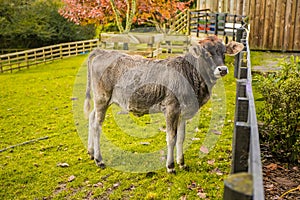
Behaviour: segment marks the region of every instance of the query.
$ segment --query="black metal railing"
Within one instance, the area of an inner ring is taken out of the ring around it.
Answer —
[[[209,34],[221,35],[226,36],[232,36],[234,41],[235,40],[236,40],[237,29],[243,27],[246,23],[245,21],[247,16],[229,14],[227,13],[211,13],[209,9],[205,9],[207,10],[196,10],[190,11],[190,31],[191,33],[195,32],[198,38],[200,33]]]

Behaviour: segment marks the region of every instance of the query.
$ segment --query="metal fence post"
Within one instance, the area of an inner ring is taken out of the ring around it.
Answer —
[[[215,28],[214,32],[215,30],[215,35],[218,35],[218,25],[219,21],[218,17],[219,19],[219,15],[217,12],[215,15]]]
[[[240,57],[241,57],[240,53],[235,56],[234,68],[235,66],[234,73],[234,77],[237,78],[238,78],[239,69],[240,65],[239,67],[240,63]],[[241,42],[243,35],[244,30],[243,28],[239,28],[238,30],[237,28],[236,38],[236,42]]]

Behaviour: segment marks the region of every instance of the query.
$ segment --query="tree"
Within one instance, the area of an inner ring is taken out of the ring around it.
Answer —
[[[186,2],[182,2],[177,0],[153,0],[147,1],[143,0],[139,0],[139,10],[140,14],[138,19],[140,23],[146,22],[150,22],[154,24],[156,26],[157,30],[161,32],[168,33],[171,31],[167,29],[171,27],[172,20],[178,13],[179,12],[184,10],[187,9],[191,2],[191,1]]]
[[[136,0],[120,0],[116,1],[112,0],[61,0],[64,4],[63,8],[60,9],[59,12],[62,16],[77,24],[85,25],[88,24],[94,24],[97,26],[113,21],[117,24],[118,28],[121,33],[125,32],[129,32],[133,19],[133,17],[136,11]],[[122,22],[126,18],[126,24],[124,29]]]
[[[118,28],[121,33],[126,33],[130,31],[131,25],[135,22],[141,23],[148,22],[155,24],[158,29],[162,30],[162,25],[172,18],[178,11],[182,11],[188,7],[190,2],[181,2],[177,0],[109,0],[62,0],[65,6],[59,11],[61,15],[70,20],[78,24],[94,24],[99,25],[104,24],[110,22],[115,22]]]
[[[0,48],[32,48],[54,44],[63,42],[67,42],[76,40],[89,39],[94,36],[94,27],[81,27],[68,21],[58,13],[58,9],[61,5],[59,0],[51,1],[53,0],[14,0],[10,1],[0,0]]]

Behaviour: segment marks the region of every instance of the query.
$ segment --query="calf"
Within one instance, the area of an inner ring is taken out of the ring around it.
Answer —
[[[98,166],[104,167],[104,163],[100,151],[100,135],[102,131],[102,126],[107,108],[114,103],[126,110],[138,116],[150,113],[163,112],[166,120],[167,144],[168,149],[166,166],[169,173],[175,172],[174,155],[174,149],[176,144],[177,154],[177,162],[181,168],[185,167],[183,151],[183,144],[185,136],[185,122],[194,116],[200,107],[208,101],[211,95],[212,88],[220,77],[224,76],[228,73],[228,69],[224,64],[225,52],[233,56],[243,49],[243,45],[239,43],[234,42],[224,45],[221,40],[215,36],[211,36],[199,41],[199,44],[190,47],[189,52],[182,56],[160,60],[155,60],[144,58],[140,56],[133,56],[118,52],[98,49],[93,51],[89,56],[88,63],[86,98],[84,107],[86,114],[90,111],[91,88],[93,92],[94,108],[89,115],[89,126],[88,151],[92,159],[94,159]]]

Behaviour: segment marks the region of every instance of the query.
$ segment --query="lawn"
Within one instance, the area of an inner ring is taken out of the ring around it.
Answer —
[[[78,56],[37,66],[12,73],[0,74],[0,199],[152,199],[222,199],[223,191],[223,181],[230,172],[231,150],[231,142],[233,127],[235,96],[235,80],[233,76],[233,58],[226,58],[230,73],[218,83],[210,102],[203,107],[193,120],[188,121],[185,157],[189,170],[182,170],[178,169],[176,174],[168,174],[164,168],[165,156],[165,123],[162,115],[148,115],[138,118],[130,114],[120,114],[118,107],[113,106],[109,109],[103,130],[103,155],[108,166],[104,169],[97,168],[94,162],[90,160],[86,152],[87,122],[82,111],[82,105],[84,98],[86,65],[84,65],[87,55]]]

